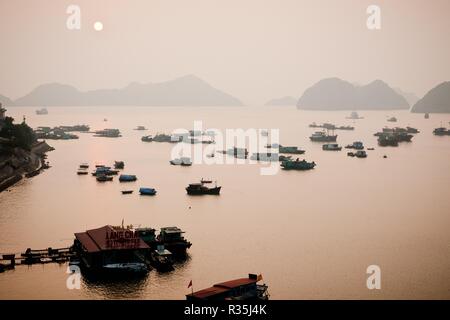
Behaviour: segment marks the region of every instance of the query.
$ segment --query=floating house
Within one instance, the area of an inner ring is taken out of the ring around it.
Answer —
[[[100,228],[89,230],[85,232],[75,233],[74,248],[78,255],[82,266],[90,270],[105,272],[124,272],[145,273],[149,271],[148,265],[146,261],[146,257],[150,251],[150,247],[141,238],[138,233],[132,230],[108,225]]]

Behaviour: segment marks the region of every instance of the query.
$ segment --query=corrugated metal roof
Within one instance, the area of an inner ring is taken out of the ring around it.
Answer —
[[[259,280],[255,279],[245,278],[240,278],[242,279],[237,279],[229,281],[216,284],[212,287],[201,290],[193,293],[192,296],[200,299],[204,299],[212,296],[217,295],[230,290],[238,287],[256,283]]]
[[[108,225],[103,227],[86,231],[81,233],[76,233],[75,236],[87,251],[91,253],[107,250],[121,250],[144,249],[149,249],[149,247],[140,237],[136,237],[133,231],[126,229],[116,229]]]

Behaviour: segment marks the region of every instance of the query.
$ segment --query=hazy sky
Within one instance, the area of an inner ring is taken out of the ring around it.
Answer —
[[[325,77],[337,76],[352,82],[364,83],[379,78],[394,86],[421,96],[438,83],[450,79],[450,0],[152,0],[0,0],[0,93],[14,99],[27,93],[38,85],[48,82],[59,82],[73,85],[83,90],[126,86],[130,82],[160,82],[188,74],[195,74],[217,87],[243,100],[247,104],[260,104],[271,98],[287,95],[300,96],[307,87]],[[81,6],[81,31],[71,31],[66,28],[66,9],[71,3]],[[366,26],[367,6],[374,3],[381,7],[381,30],[368,30]],[[103,32],[94,31],[93,23],[100,20],[104,26]]]

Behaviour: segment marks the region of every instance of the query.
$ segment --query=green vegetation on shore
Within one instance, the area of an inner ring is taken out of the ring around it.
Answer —
[[[0,141],[0,154],[4,154],[10,152],[15,148],[18,147],[25,150],[30,151],[32,146],[36,141],[35,135],[32,129],[24,122],[18,124],[14,124],[14,119],[11,117],[6,117],[3,121],[1,125],[0,136],[1,140]]]

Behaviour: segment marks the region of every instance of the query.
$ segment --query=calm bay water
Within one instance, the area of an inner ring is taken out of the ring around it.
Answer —
[[[356,121],[345,119],[349,112],[323,112],[301,111],[289,107],[195,108],[158,108],[110,107],[88,108],[49,108],[48,116],[36,116],[33,108],[16,108],[7,110],[18,121],[24,114],[30,127],[89,124],[92,129],[119,128],[124,136],[116,139],[100,138],[81,133],[78,141],[48,141],[56,150],[47,154],[52,168],[33,178],[23,180],[8,192],[0,193],[0,253],[24,251],[28,246],[34,249],[68,246],[73,242],[73,233],[110,224],[119,225],[124,218],[125,224],[158,227],[175,225],[186,231],[186,236],[192,243],[189,260],[178,266],[174,272],[163,274],[151,270],[147,279],[112,283],[83,281],[81,290],[67,290],[66,285],[66,265],[47,265],[21,266],[0,275],[0,299],[27,298],[97,299],[112,298],[161,299],[184,299],[189,281],[193,279],[194,291],[222,281],[246,276],[249,272],[262,274],[273,299],[307,299],[450,298],[450,137],[432,136],[433,127],[448,126],[450,115],[433,115],[426,121],[423,116],[403,111],[359,112],[365,118]],[[190,167],[170,166],[169,161],[172,144],[140,142],[141,135],[169,132],[177,128],[192,129],[194,120],[202,120],[205,128],[279,128],[281,144],[300,146],[306,150],[305,159],[317,162],[317,168],[307,172],[280,172],[272,176],[260,176],[260,165],[194,165]],[[323,152],[320,144],[311,143],[308,138],[315,130],[307,126],[314,121],[356,126],[354,131],[337,131],[339,144],[345,145],[361,139],[367,147],[376,147],[366,159],[348,158],[345,152]],[[112,164],[114,160],[125,160],[125,173],[137,174],[139,181],[123,186],[117,181],[101,184],[90,176],[76,176],[76,169],[81,162]],[[413,126],[420,130],[411,143],[403,143],[397,148],[378,148],[374,134],[386,125]],[[188,183],[197,181],[202,177],[215,179],[223,187],[220,197],[188,197],[184,189]],[[382,273],[382,290],[366,289],[366,268],[373,264],[380,265]],[[155,187],[158,191],[157,197],[139,197],[137,190],[141,186]],[[134,195],[124,196],[119,191],[125,188],[135,190]],[[400,120],[394,124],[386,121],[387,116],[395,116]],[[150,131],[134,131],[136,125],[145,125]]]

